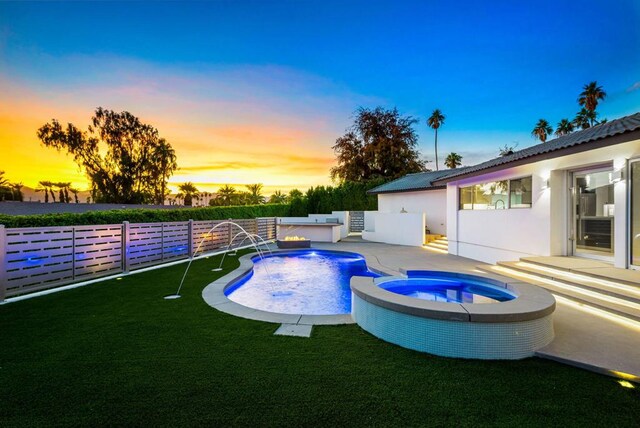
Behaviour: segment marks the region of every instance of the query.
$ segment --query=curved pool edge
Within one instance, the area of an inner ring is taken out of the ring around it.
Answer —
[[[440,356],[479,359],[520,359],[533,356],[535,351],[549,344],[554,338],[552,314],[555,309],[555,298],[545,290],[529,284],[501,282],[494,278],[489,278],[490,283],[504,287],[517,296],[514,300],[492,304],[446,303],[418,299],[390,292],[377,286],[375,279],[364,277],[353,277],[351,281],[352,299],[352,316],[357,324],[366,331],[383,340],[407,348]],[[462,273],[448,273],[452,276],[463,277],[479,277]]]
[[[238,259],[240,264],[236,269],[207,285],[202,292],[202,297],[208,305],[222,312],[239,317],[253,320],[280,324],[327,325],[355,324],[351,314],[323,315],[288,314],[265,311],[244,306],[229,299],[224,293],[227,288],[232,286],[250,272],[254,268],[253,258],[261,256],[256,251],[242,256]],[[289,254],[298,252],[309,251],[309,249],[283,249],[281,250],[272,250],[269,254]],[[327,250],[319,250],[337,253],[357,254],[350,252]]]

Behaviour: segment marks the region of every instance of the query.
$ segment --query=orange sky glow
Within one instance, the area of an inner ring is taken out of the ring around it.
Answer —
[[[181,70],[170,70],[135,61],[110,58],[72,57],[63,60],[44,58],[53,68],[62,67],[62,62],[72,70],[80,70],[77,76],[52,82],[30,76],[18,76],[0,72],[0,168],[9,179],[34,188],[40,180],[71,181],[76,188],[87,189],[88,183],[83,173],[69,156],[41,146],[36,136],[37,128],[54,118],[86,129],[95,108],[99,106],[118,111],[127,110],[158,129],[161,135],[171,143],[177,153],[179,169],[170,180],[171,191],[175,191],[178,184],[191,180],[201,191],[215,191],[225,183],[241,188],[244,184],[263,183],[267,195],[276,190],[305,189],[311,186],[331,184],[328,170],[334,165],[333,142],[341,135],[358,103],[358,99],[325,81],[285,69],[272,67],[252,67],[248,69],[229,69],[197,74]]]

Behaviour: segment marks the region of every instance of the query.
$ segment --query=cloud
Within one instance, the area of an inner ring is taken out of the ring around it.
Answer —
[[[59,58],[41,55],[1,60],[0,85],[0,149],[12,159],[8,166],[0,165],[30,186],[43,179],[60,180],[73,176],[74,186],[87,187],[83,175],[68,157],[41,147],[35,135],[37,128],[53,118],[86,128],[94,109],[99,106],[119,111],[126,110],[158,128],[160,133],[175,147],[180,168],[172,179],[173,183],[188,181],[203,183],[272,183],[303,188],[308,186],[329,183],[329,170],[333,163],[332,145],[348,125],[353,111],[360,105],[371,103],[373,99],[353,92],[336,82],[296,70],[275,65],[220,67],[158,65],[133,59],[108,56],[67,56]]]
[[[638,81],[636,82],[626,89],[626,92],[633,92],[637,90],[640,90],[640,81]]]

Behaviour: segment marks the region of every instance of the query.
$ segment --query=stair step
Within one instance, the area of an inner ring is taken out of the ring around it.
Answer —
[[[448,245],[448,240],[444,240],[441,239],[433,241],[435,243],[436,243],[444,245]]]
[[[615,269],[608,263],[582,259],[575,257],[523,257],[520,261],[545,267],[559,270],[610,281],[615,279],[615,282],[638,287],[640,286],[640,272],[627,269]],[[612,270],[618,271],[618,275],[612,275]]]
[[[571,285],[544,277],[503,266],[479,266],[478,269],[488,272],[495,273],[542,287],[554,294],[578,303],[597,308],[622,317],[638,322],[640,322],[640,304],[632,301],[621,299],[576,286]]]
[[[498,262],[498,266],[503,266],[526,273],[532,274],[573,286],[600,293],[610,296],[634,302],[640,304],[640,287],[629,285],[615,281],[599,279],[588,275],[579,274],[527,262],[519,261],[521,262]]]
[[[433,252],[436,252],[442,254],[448,254],[448,250],[443,249],[432,246],[428,244],[424,245],[423,244],[423,248]]]
[[[426,245],[448,251],[448,244],[441,244],[436,242],[432,242]]]

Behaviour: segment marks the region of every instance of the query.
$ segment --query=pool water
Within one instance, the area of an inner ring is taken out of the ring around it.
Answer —
[[[262,258],[257,256],[253,257],[254,267],[249,274],[225,290],[225,294],[230,300],[248,307],[265,311],[290,314],[323,315],[349,314],[351,310],[351,299],[350,280],[353,275],[376,277],[380,275],[368,270],[364,257],[355,253],[314,250],[270,254]]]
[[[440,277],[433,273],[430,277],[418,278],[395,279],[378,284],[381,288],[394,293],[424,300],[455,303],[497,303],[511,300],[516,297],[507,290],[502,288],[478,281],[470,280],[466,279],[462,280],[454,279],[450,277]]]

